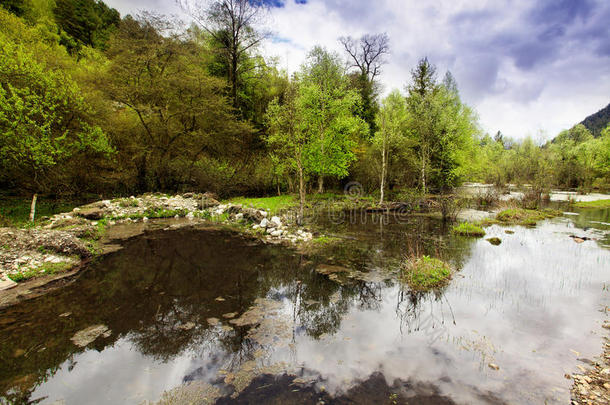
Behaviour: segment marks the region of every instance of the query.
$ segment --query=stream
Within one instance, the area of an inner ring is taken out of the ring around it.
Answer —
[[[122,249],[92,262],[73,284],[0,311],[0,403],[81,404],[200,403],[316,403],[447,404],[569,403],[572,380],[564,378],[586,366],[602,351],[603,322],[610,303],[610,210],[586,210],[539,223],[537,228],[490,226],[484,239],[455,236],[441,221],[429,217],[370,214],[319,218],[316,225],[341,242],[322,245],[309,255],[287,247],[263,244],[227,229],[210,228],[151,231],[125,242]],[[425,254],[448,261],[456,271],[449,285],[440,291],[414,294],[398,280],[399,265],[406,257]],[[83,347],[74,343],[76,333],[96,324],[108,331]],[[322,274],[319,269],[337,265],[347,270],[342,273]],[[592,239],[578,244],[569,235],[585,236]],[[485,239],[498,236],[503,242],[496,247]]]

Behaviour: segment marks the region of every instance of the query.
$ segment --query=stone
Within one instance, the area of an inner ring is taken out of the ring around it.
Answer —
[[[235,219],[238,220],[238,221],[243,219],[244,218],[244,214],[243,213],[239,213],[235,215]]]
[[[4,279],[0,279],[0,291],[7,290],[13,288],[17,286],[17,283],[12,280],[8,278]]]
[[[94,325],[80,331],[75,334],[70,340],[76,345],[80,347],[85,347],[89,344],[94,341],[101,336],[108,337],[111,333],[110,329],[104,325]]]
[[[266,211],[262,210],[258,212],[260,213],[260,214],[263,218],[267,218],[268,214]]]
[[[277,228],[281,227],[282,225],[281,219],[277,216],[273,216],[270,221],[273,225]]]
[[[75,214],[86,219],[93,220],[99,220],[103,218],[105,214],[105,212],[103,209],[95,207],[90,207],[92,208],[84,208],[79,211]]]
[[[497,371],[499,370],[499,366],[493,363],[490,363],[488,364],[489,368],[490,368]]]
[[[186,216],[186,218],[190,221],[192,221],[194,218],[194,214],[191,212],[189,212]]]
[[[271,231],[271,236],[276,237],[282,236],[283,232],[282,230],[276,230],[272,232]]]
[[[269,226],[269,222],[265,217],[260,223],[260,227],[263,228],[267,228]]]

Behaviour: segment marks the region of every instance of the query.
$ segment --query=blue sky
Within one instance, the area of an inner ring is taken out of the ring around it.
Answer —
[[[277,56],[280,67],[295,71],[303,60],[308,49],[318,44],[340,52],[338,37],[346,35],[357,37],[366,33],[388,32],[392,50],[380,79],[386,94],[394,88],[403,90],[410,78],[410,71],[420,58],[427,56],[438,68],[440,75],[449,68],[456,78],[464,100],[478,112],[483,129],[493,134],[498,130],[517,139],[531,134],[534,138],[550,137],[610,103],[610,0],[484,0],[476,1],[454,0],[414,1],[408,0],[265,0],[273,5],[265,28],[273,30],[275,39],[267,42],[261,51],[267,56]],[[181,11],[172,0],[106,0],[108,4],[116,8],[123,14],[147,10],[179,15]]]

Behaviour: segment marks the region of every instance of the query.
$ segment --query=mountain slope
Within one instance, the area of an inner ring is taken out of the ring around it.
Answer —
[[[606,128],[610,123],[610,104],[596,113],[591,115],[584,119],[581,123],[592,133],[594,137],[599,137],[602,130]]]

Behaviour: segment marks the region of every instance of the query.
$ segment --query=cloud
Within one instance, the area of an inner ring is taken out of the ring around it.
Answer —
[[[510,136],[519,137],[544,131],[550,137],[610,103],[610,3],[606,0],[502,0],[486,1],[464,0],[439,0],[435,2],[396,0],[267,0],[272,6],[268,26],[275,34],[262,50],[266,55],[279,57],[281,67],[295,72],[313,45],[320,45],[342,53],[338,38],[345,35],[358,37],[366,33],[387,32],[390,37],[392,52],[380,78],[386,93],[395,88],[403,89],[410,79],[410,71],[421,57],[427,56],[437,67],[440,78],[446,69],[452,71],[458,83],[463,98],[478,111],[483,128],[492,133],[499,130]],[[173,13],[179,10],[172,1],[111,0],[107,2],[121,11],[148,8]]]

